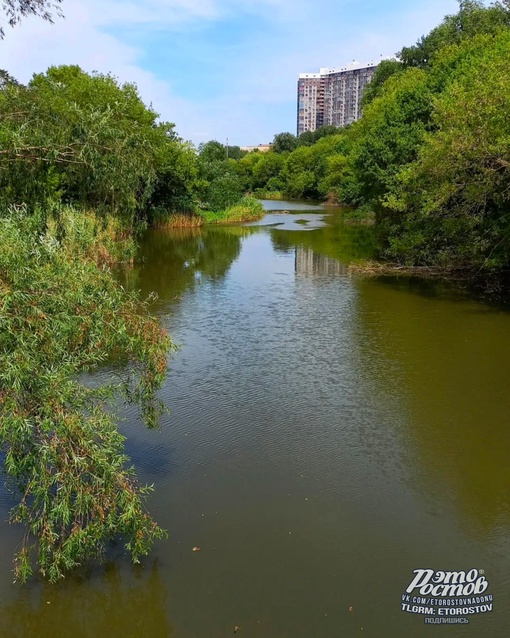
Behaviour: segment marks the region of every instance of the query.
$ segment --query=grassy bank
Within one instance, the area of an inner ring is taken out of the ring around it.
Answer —
[[[152,215],[152,219],[149,226],[154,229],[179,228],[196,228],[204,225],[204,218],[201,216],[196,214],[174,213],[168,213],[165,211],[158,211]]]
[[[270,191],[262,189],[257,189],[253,192],[253,196],[257,198],[271,200],[283,200],[288,198],[282,191]]]
[[[246,197],[239,203],[229,207],[223,211],[213,212],[215,211],[205,211],[203,215],[205,223],[210,224],[220,224],[255,221],[260,219],[264,216],[265,211],[261,203],[255,199],[250,197]]]
[[[207,210],[192,214],[172,213],[169,214],[164,211],[156,211],[153,216],[150,226],[155,229],[174,228],[187,228],[198,227],[208,224],[222,224],[246,222],[259,220],[264,216],[265,211],[261,203],[251,197],[246,197],[240,202],[220,211],[211,211]]]

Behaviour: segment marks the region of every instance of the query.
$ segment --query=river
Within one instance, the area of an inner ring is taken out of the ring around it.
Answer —
[[[155,484],[149,510],[169,534],[139,567],[132,567],[118,546],[107,564],[76,574],[54,587],[35,579],[26,587],[12,584],[11,559],[20,531],[3,524],[0,528],[0,637],[30,638],[217,638],[233,635],[269,638],[361,637],[402,638],[451,634],[470,638],[507,636],[510,623],[510,434],[509,419],[510,315],[506,308],[485,304],[455,287],[405,279],[364,279],[350,276],[347,265],[374,252],[372,229],[344,224],[338,211],[310,209],[291,202],[265,202],[272,211],[258,224],[148,232],[141,243],[141,262],[125,276],[125,285],[159,295],[152,307],[180,347],[169,361],[169,377],[160,395],[169,409],[159,431],[144,431],[136,411],[124,411],[127,448],[142,481]],[[402,610],[402,595],[417,569],[484,571],[494,611],[466,616],[470,623],[442,630],[425,625],[423,615]]]

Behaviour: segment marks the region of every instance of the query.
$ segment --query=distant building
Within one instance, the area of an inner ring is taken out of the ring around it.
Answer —
[[[372,62],[365,64],[355,62],[344,67],[328,68],[321,68],[319,73],[303,73],[299,75],[297,101],[297,136],[306,131],[314,131],[321,126],[330,125],[338,127],[343,127],[361,118],[361,100],[365,86],[371,79],[377,67],[378,62]]]
[[[241,146],[239,150],[244,151],[251,152],[257,150],[261,152],[265,152],[269,151],[272,145],[273,144],[260,144],[257,146]]]

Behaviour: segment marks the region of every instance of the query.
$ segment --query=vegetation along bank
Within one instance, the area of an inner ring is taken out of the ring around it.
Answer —
[[[381,247],[381,257],[401,265],[471,272],[507,271],[510,264],[510,118],[510,92],[507,77],[510,60],[510,11],[507,2],[485,6],[482,2],[462,0],[457,14],[450,16],[413,46],[403,48],[394,60],[382,61],[365,93],[361,120],[344,129],[327,127],[295,137],[290,133],[276,134],[271,152],[249,154],[237,161],[236,172],[245,189],[258,193],[336,201],[375,215],[375,224]]]
[[[373,214],[383,257],[406,266],[489,272],[508,271],[510,256],[510,87],[506,79],[510,62],[510,14],[508,3],[483,4],[472,0],[462,0],[460,8],[414,46],[402,48],[396,60],[381,62],[365,96],[363,119],[346,129],[323,128],[296,138],[288,132],[276,135],[271,152],[246,154],[213,141],[195,148],[143,103],[134,84],[120,84],[112,75],[88,74],[75,66],[53,67],[22,85],[6,71],[0,72],[0,436],[3,467],[15,501],[10,520],[27,530],[15,559],[15,576],[24,581],[35,569],[54,582],[71,569],[105,553],[109,541],[120,536],[135,561],[148,552],[153,541],[165,534],[143,508],[149,488],[139,485],[125,455],[114,409],[120,396],[139,405],[146,424],[156,426],[160,408],[155,395],[166,374],[166,357],[172,342],[140,300],[125,291],[113,278],[108,265],[134,257],[136,233],[150,225],[194,225],[251,220],[263,215],[259,202],[243,196],[246,192],[332,200],[358,208],[358,216]],[[119,364],[119,380],[99,387],[87,384],[85,374],[113,357]]]

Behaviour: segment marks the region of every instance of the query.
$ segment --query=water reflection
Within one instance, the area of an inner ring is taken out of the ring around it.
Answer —
[[[343,263],[336,259],[317,253],[311,249],[301,245],[295,247],[295,270],[297,274],[309,277],[319,276],[347,275],[347,266]]]
[[[375,246],[371,228],[345,225],[341,215],[321,212],[327,226],[310,230],[236,226],[147,233],[141,249],[142,260],[129,274],[132,286],[160,294],[158,312],[182,346],[171,362],[171,372],[161,395],[171,411],[159,432],[145,432],[136,415],[128,411],[124,431],[141,480],[157,484],[149,509],[171,536],[153,551],[158,563],[137,573],[120,557],[115,567],[50,588],[33,581],[28,589],[17,590],[3,577],[0,635],[24,638],[63,636],[162,636],[222,638],[240,626],[239,635],[284,638],[365,635],[400,638],[430,635],[421,618],[400,612],[400,597],[414,568],[429,566],[441,569],[485,568],[496,600],[495,612],[462,628],[463,637],[505,636],[510,619],[508,602],[510,530],[508,492],[510,478],[507,377],[510,358],[510,316],[434,284],[417,290],[407,279],[405,285],[345,276],[349,260],[370,256]],[[1,573],[9,575],[0,555]],[[13,554],[5,549],[4,562]]]
[[[377,245],[373,229],[367,226],[346,224],[340,211],[333,211],[324,216],[324,223],[322,227],[307,231],[301,229],[289,231],[278,228],[271,229],[271,238],[275,251],[286,252],[291,248],[297,245],[304,246],[318,254],[340,261],[345,264],[358,260],[372,257],[375,253]]]
[[[241,237],[250,231],[244,230],[236,231],[236,228],[225,229],[207,227],[205,228],[189,228],[148,231],[141,241],[136,268],[119,275],[126,286],[140,290],[142,297],[146,298],[150,293],[155,292],[160,300],[154,307],[157,312],[163,310],[169,301],[176,301],[184,291],[194,288],[204,278],[214,281],[220,281],[227,273],[234,260],[239,256],[241,248]]]

